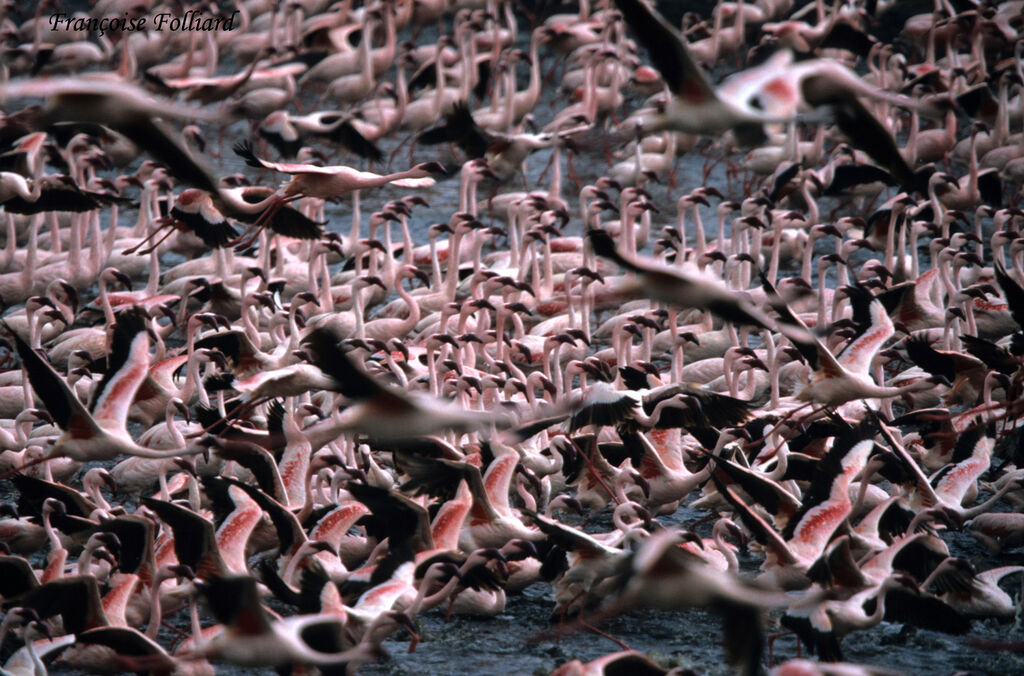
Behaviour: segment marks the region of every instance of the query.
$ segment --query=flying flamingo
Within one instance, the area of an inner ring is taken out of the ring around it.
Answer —
[[[201,189],[216,194],[219,184],[209,171],[199,164],[174,136],[155,121],[155,117],[211,121],[219,119],[217,113],[153,98],[139,88],[125,81],[86,77],[73,78],[44,78],[4,83],[0,90],[0,100],[25,97],[48,97],[49,101],[33,122],[41,128],[60,122],[91,122],[105,125],[127,137],[137,145],[146,149],[159,160],[167,165],[171,173]]]
[[[317,434],[332,440],[345,431],[357,431],[379,440],[399,439],[432,434],[444,429],[459,430],[470,430],[511,423],[507,414],[497,411],[486,412],[467,410],[432,397],[414,396],[402,390],[381,384],[356,365],[341,347],[339,337],[328,327],[312,330],[303,341],[304,346],[314,353],[314,361],[337,383],[340,393],[359,402],[342,412],[341,416],[317,424]]]
[[[380,633],[369,629],[364,633],[365,640],[349,650],[342,650],[342,638],[346,628],[343,619],[328,613],[302,615],[281,619],[274,618],[260,605],[256,578],[245,576],[215,577],[200,587],[215,616],[224,626],[222,632],[210,641],[196,647],[196,653],[249,667],[284,665],[296,662],[328,666],[369,661],[377,655],[379,647],[370,641]],[[403,622],[403,613],[382,613],[373,627],[384,621]]]
[[[881,302],[860,285],[844,288],[854,307],[854,322],[858,324],[857,334],[837,357],[815,336],[808,342],[797,342],[796,346],[814,370],[809,383],[797,393],[797,399],[806,403],[790,411],[789,415],[807,406],[818,404],[822,408],[868,399],[888,398],[932,388],[944,379],[934,376],[896,387],[878,385],[871,379],[870,368],[873,360],[883,344],[896,332],[893,324]],[[782,314],[798,325],[806,327],[800,319],[785,307]],[[772,296],[775,290],[765,281],[766,287]]]
[[[234,147],[235,153],[244,158],[249,166],[268,169],[294,175],[293,179],[283,188],[283,194],[276,194],[255,205],[250,205],[248,212],[253,213],[266,209],[251,229],[254,233],[285,204],[303,197],[331,198],[351,192],[393,184],[403,187],[415,188],[433,185],[436,180],[431,175],[442,175],[446,173],[443,166],[436,162],[421,163],[405,171],[382,175],[341,165],[323,167],[307,164],[270,162],[256,156],[250,144],[243,142]],[[246,234],[241,241],[234,242],[240,246],[248,246],[255,234]]]
[[[778,330],[798,340],[806,340],[805,328],[796,330],[772,319],[746,298],[726,288],[720,283],[710,277],[698,277],[676,267],[641,260],[633,256],[628,256],[617,249],[610,234],[605,230],[592,229],[586,234],[596,254],[614,261],[637,276],[632,282],[623,283],[623,287],[674,306],[704,309],[729,321]]]
[[[13,338],[33,388],[63,432],[38,462],[66,456],[82,462],[113,459],[122,454],[153,458],[169,458],[204,452],[204,448],[184,448],[159,451],[141,446],[132,438],[126,427],[128,412],[137,391],[148,374],[150,345],[145,316],[136,310],[121,313],[115,326],[107,373],[95,392],[91,411],[84,406],[57,371],[15,333]]]
[[[624,18],[648,48],[653,60],[673,95],[663,112],[656,112],[641,121],[646,133],[669,129],[690,133],[717,134],[730,130],[745,144],[758,143],[764,139],[763,124],[792,121],[801,107],[834,106],[837,126],[857,146],[862,148],[904,185],[913,185],[913,174],[888,131],[856,98],[861,95],[915,109],[922,108],[915,100],[893,94],[864,83],[857,75],[839,63],[828,59],[815,59],[794,63],[792,52],[782,49],[760,65],[734,74],[718,87],[713,86],[692,56],[685,38],[643,0],[615,0]]]

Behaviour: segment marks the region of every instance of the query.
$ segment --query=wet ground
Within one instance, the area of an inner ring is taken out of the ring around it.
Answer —
[[[558,624],[547,622],[555,601],[546,584],[530,586],[523,595],[510,597],[505,612],[492,619],[445,618],[439,609],[419,619],[421,642],[413,654],[407,653],[407,637],[393,638],[384,644],[391,654],[387,661],[360,669],[360,673],[412,676],[417,674],[458,675],[546,674],[570,659],[588,660],[622,649],[608,639],[587,631],[556,637]],[[954,636],[888,623],[849,635],[842,643],[844,659],[909,674],[932,675],[963,673],[994,676],[1024,673],[1024,654],[988,652],[969,646],[966,638],[1024,641],[1024,632],[1008,623],[986,620],[973,622],[969,637]],[[668,667],[680,666],[706,675],[731,674],[720,645],[719,619],[710,613],[695,610],[684,612],[645,611],[603,622],[599,628]],[[995,560],[983,556],[968,535],[952,534],[946,537],[953,552],[970,557],[980,569],[1022,562],[1020,553]],[[788,634],[774,641],[774,663],[797,656],[795,636]],[[665,522],[693,523],[700,512],[683,508]],[[754,573],[761,558],[749,555],[741,558],[742,567]],[[1020,592],[1020,578],[1011,578],[1006,588],[1012,595]],[[766,628],[769,634],[784,632],[770,616]]]

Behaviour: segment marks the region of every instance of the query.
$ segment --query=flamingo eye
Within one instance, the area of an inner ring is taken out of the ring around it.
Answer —
[[[765,108],[761,100],[760,96],[753,96],[750,101],[750,106],[758,110],[764,110]]]

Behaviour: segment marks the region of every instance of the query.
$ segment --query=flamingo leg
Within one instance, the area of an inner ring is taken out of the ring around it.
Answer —
[[[264,396],[244,403],[232,411],[201,430],[186,435],[186,438],[194,438],[209,434],[212,429],[236,419],[242,415],[249,412],[256,407],[271,400],[274,397]]]
[[[176,627],[166,620],[161,620],[160,624],[163,627],[170,630],[176,634],[176,640],[179,642],[188,638],[189,637],[189,633],[177,627]]]
[[[769,653],[768,660],[768,665],[770,669],[775,664],[774,654],[774,644],[776,640],[790,635],[794,635],[794,633],[790,631],[785,631],[772,634],[767,636],[768,649]],[[801,657],[801,642],[798,638],[796,647],[797,653],[797,657]]]
[[[18,467],[14,467],[5,472],[0,475],[0,480],[6,479],[25,470],[57,457],[55,456],[44,455],[33,459],[27,463]]]
[[[280,197],[270,204],[259,217],[242,235],[227,243],[227,246],[239,249],[244,249],[252,245],[258,235],[260,230],[267,225],[276,213],[285,205],[302,197],[302,194]]]
[[[389,171],[393,163],[394,159],[402,148],[404,147],[411,137],[407,137],[401,141],[397,147],[393,150],[389,156],[387,161],[386,170]],[[411,157],[411,150],[410,155]]]
[[[122,255],[130,255],[149,242],[162,231],[173,223],[173,219],[160,219],[156,221],[158,226],[156,229],[135,245],[122,251]],[[162,238],[158,244],[164,240]]]
[[[139,251],[139,255],[147,255],[155,250],[175,232],[174,228],[168,228],[168,231],[156,242],[150,246],[143,250]]]
[[[615,637],[600,629],[587,621],[581,616],[578,620],[581,626],[590,631],[615,643],[620,646],[624,650],[631,650],[627,643]]]
[[[1014,623],[1012,629],[1012,633],[1018,632],[1024,623],[1024,581],[1022,581],[1021,590],[1014,604]]]
[[[408,649],[408,653],[413,653],[416,649],[420,640],[419,635],[413,630],[411,625],[407,626],[403,625],[403,627],[408,634],[410,635],[411,639],[410,644]]]
[[[770,428],[763,433],[763,439],[778,431],[781,426],[789,420],[796,413],[808,407],[813,405],[813,402],[807,402],[791,410]],[[773,453],[778,451],[778,447],[776,447],[773,452]]]
[[[452,614],[454,604],[457,597],[460,592],[456,592],[456,593],[449,596],[448,602],[448,606],[445,617],[446,622],[450,621]]]
[[[551,153],[547,162],[543,170],[537,179],[537,183],[540,184],[544,182],[548,172],[552,165],[555,158],[555,153]],[[524,182],[524,186],[526,181],[526,175],[523,171]],[[528,184],[525,188],[529,189]]]
[[[629,646],[623,641],[612,636],[599,628],[593,623],[587,620],[584,615],[589,597],[589,589],[585,589],[575,598],[579,599],[582,598],[579,613],[575,624],[580,627],[592,632],[613,642],[620,646],[624,650],[630,650]]]

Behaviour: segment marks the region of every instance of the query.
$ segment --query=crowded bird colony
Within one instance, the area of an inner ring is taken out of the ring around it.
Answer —
[[[855,674],[1024,672],[1021,603],[1024,485],[1024,239],[1018,202],[1024,174],[1024,2],[913,2],[553,0],[241,0],[197,3],[102,0],[4,4],[0,88],[0,593],[3,672],[266,673]]]

